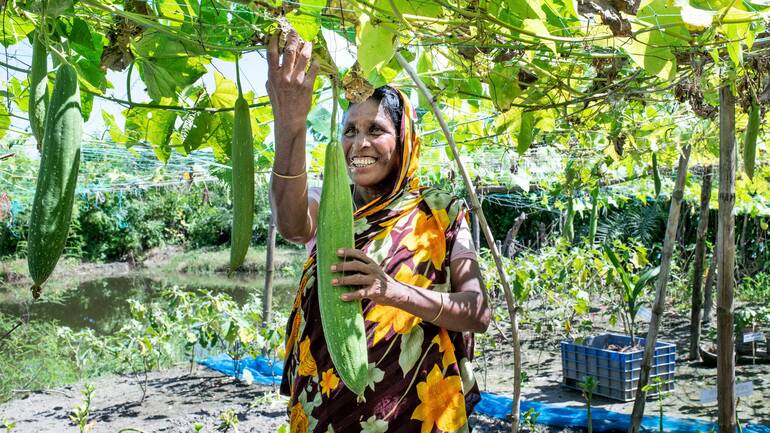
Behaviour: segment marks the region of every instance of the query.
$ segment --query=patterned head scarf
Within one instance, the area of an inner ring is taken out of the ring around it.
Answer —
[[[406,191],[412,191],[419,188],[419,181],[415,174],[419,163],[419,156],[421,141],[415,130],[416,113],[407,96],[402,90],[393,87],[399,97],[402,107],[400,132],[399,136],[401,141],[401,165],[399,175],[391,191],[386,195],[377,198],[358,209],[353,216],[357,219],[367,217],[385,208]]]

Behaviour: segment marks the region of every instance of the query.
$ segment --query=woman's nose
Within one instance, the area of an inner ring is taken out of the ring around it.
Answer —
[[[365,148],[371,146],[371,144],[366,135],[367,134],[360,133],[358,134],[356,134],[356,135],[354,143],[354,148],[359,149]]]

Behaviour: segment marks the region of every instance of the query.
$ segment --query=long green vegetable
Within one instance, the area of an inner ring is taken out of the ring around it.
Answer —
[[[49,96],[47,88],[48,81],[47,74],[47,52],[39,30],[33,37],[33,43],[31,67],[28,79],[29,81],[29,102],[28,109],[30,126],[37,143],[38,150],[42,151],[45,125],[45,118],[49,100]]]
[[[62,64],[58,69],[45,123],[44,144],[34,200],[31,213],[28,243],[28,267],[34,283],[32,290],[35,300],[39,297],[42,285],[52,272],[64,248],[69,228],[79,167],[83,120],[81,112],[81,104],[76,71],[69,64]]]
[[[652,167],[654,183],[655,193],[656,198],[661,194],[662,184],[659,169],[657,158],[657,155],[654,151],[652,154]]]
[[[243,262],[247,253],[252,235],[254,208],[254,151],[249,108],[247,101],[243,97],[238,73],[239,93],[234,106],[234,118],[232,138],[232,180],[233,202],[233,221],[231,233],[230,268],[230,273],[234,272]]]
[[[752,104],[749,113],[749,117],[744,138],[744,169],[749,178],[753,179],[756,156],[756,146],[758,134],[760,126],[760,107],[754,99],[752,99]]]
[[[337,287],[332,285],[331,280],[335,276],[329,268],[340,260],[336,253],[339,248],[354,248],[353,211],[352,197],[348,183],[346,159],[342,148],[332,132],[332,139],[327,148],[326,152],[323,183],[319,208],[317,234],[318,297],[323,329],[331,359],[343,383],[352,391],[362,397],[368,380],[368,352],[361,301],[343,301],[339,298],[342,293],[353,290],[351,287]]]

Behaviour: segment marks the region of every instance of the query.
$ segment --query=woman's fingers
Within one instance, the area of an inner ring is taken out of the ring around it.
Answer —
[[[278,47],[279,33],[275,31],[271,36],[268,43],[267,55],[268,65],[269,66],[268,71],[269,76],[278,71],[279,67],[279,56]]]
[[[335,272],[349,272],[370,273],[371,271],[370,266],[362,261],[356,260],[347,261],[338,263],[332,266],[331,270]]]
[[[334,278],[331,283],[335,286],[368,286],[373,285],[374,279],[371,275],[367,274],[353,274]]]
[[[283,53],[283,57],[281,65],[281,69],[285,80],[289,81],[292,77],[300,41],[297,33],[292,29],[287,37],[287,42]]]
[[[308,72],[305,77],[304,86],[311,89],[314,87],[315,80],[319,70],[320,65],[317,61],[313,61]]]
[[[372,259],[367,256],[369,255],[358,249],[349,248],[345,249],[341,249],[337,251],[338,257],[345,259],[354,259],[359,260],[364,263],[369,264],[373,263]]]
[[[312,42],[305,42],[302,46],[299,54],[296,59],[296,62],[294,66],[292,81],[293,81],[299,84],[305,83],[304,82],[307,66],[310,60],[312,52]]]
[[[368,289],[362,289],[355,291],[351,292],[347,292],[340,295],[340,300],[346,301],[361,300],[368,297]]]

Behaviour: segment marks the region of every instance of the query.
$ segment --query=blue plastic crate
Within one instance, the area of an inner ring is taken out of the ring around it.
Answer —
[[[639,350],[620,352],[604,349],[611,345],[622,347],[630,346],[630,336],[611,333],[587,338],[583,345],[570,341],[561,341],[563,384],[569,388],[580,389],[577,384],[587,376],[593,376],[599,384],[593,394],[623,401],[630,401],[635,398],[644,352],[645,339],[637,338]],[[676,345],[658,340],[650,373],[650,384],[657,377],[661,378],[660,389],[664,392],[673,391],[675,384]],[[649,397],[656,396],[657,392],[648,393]]]

